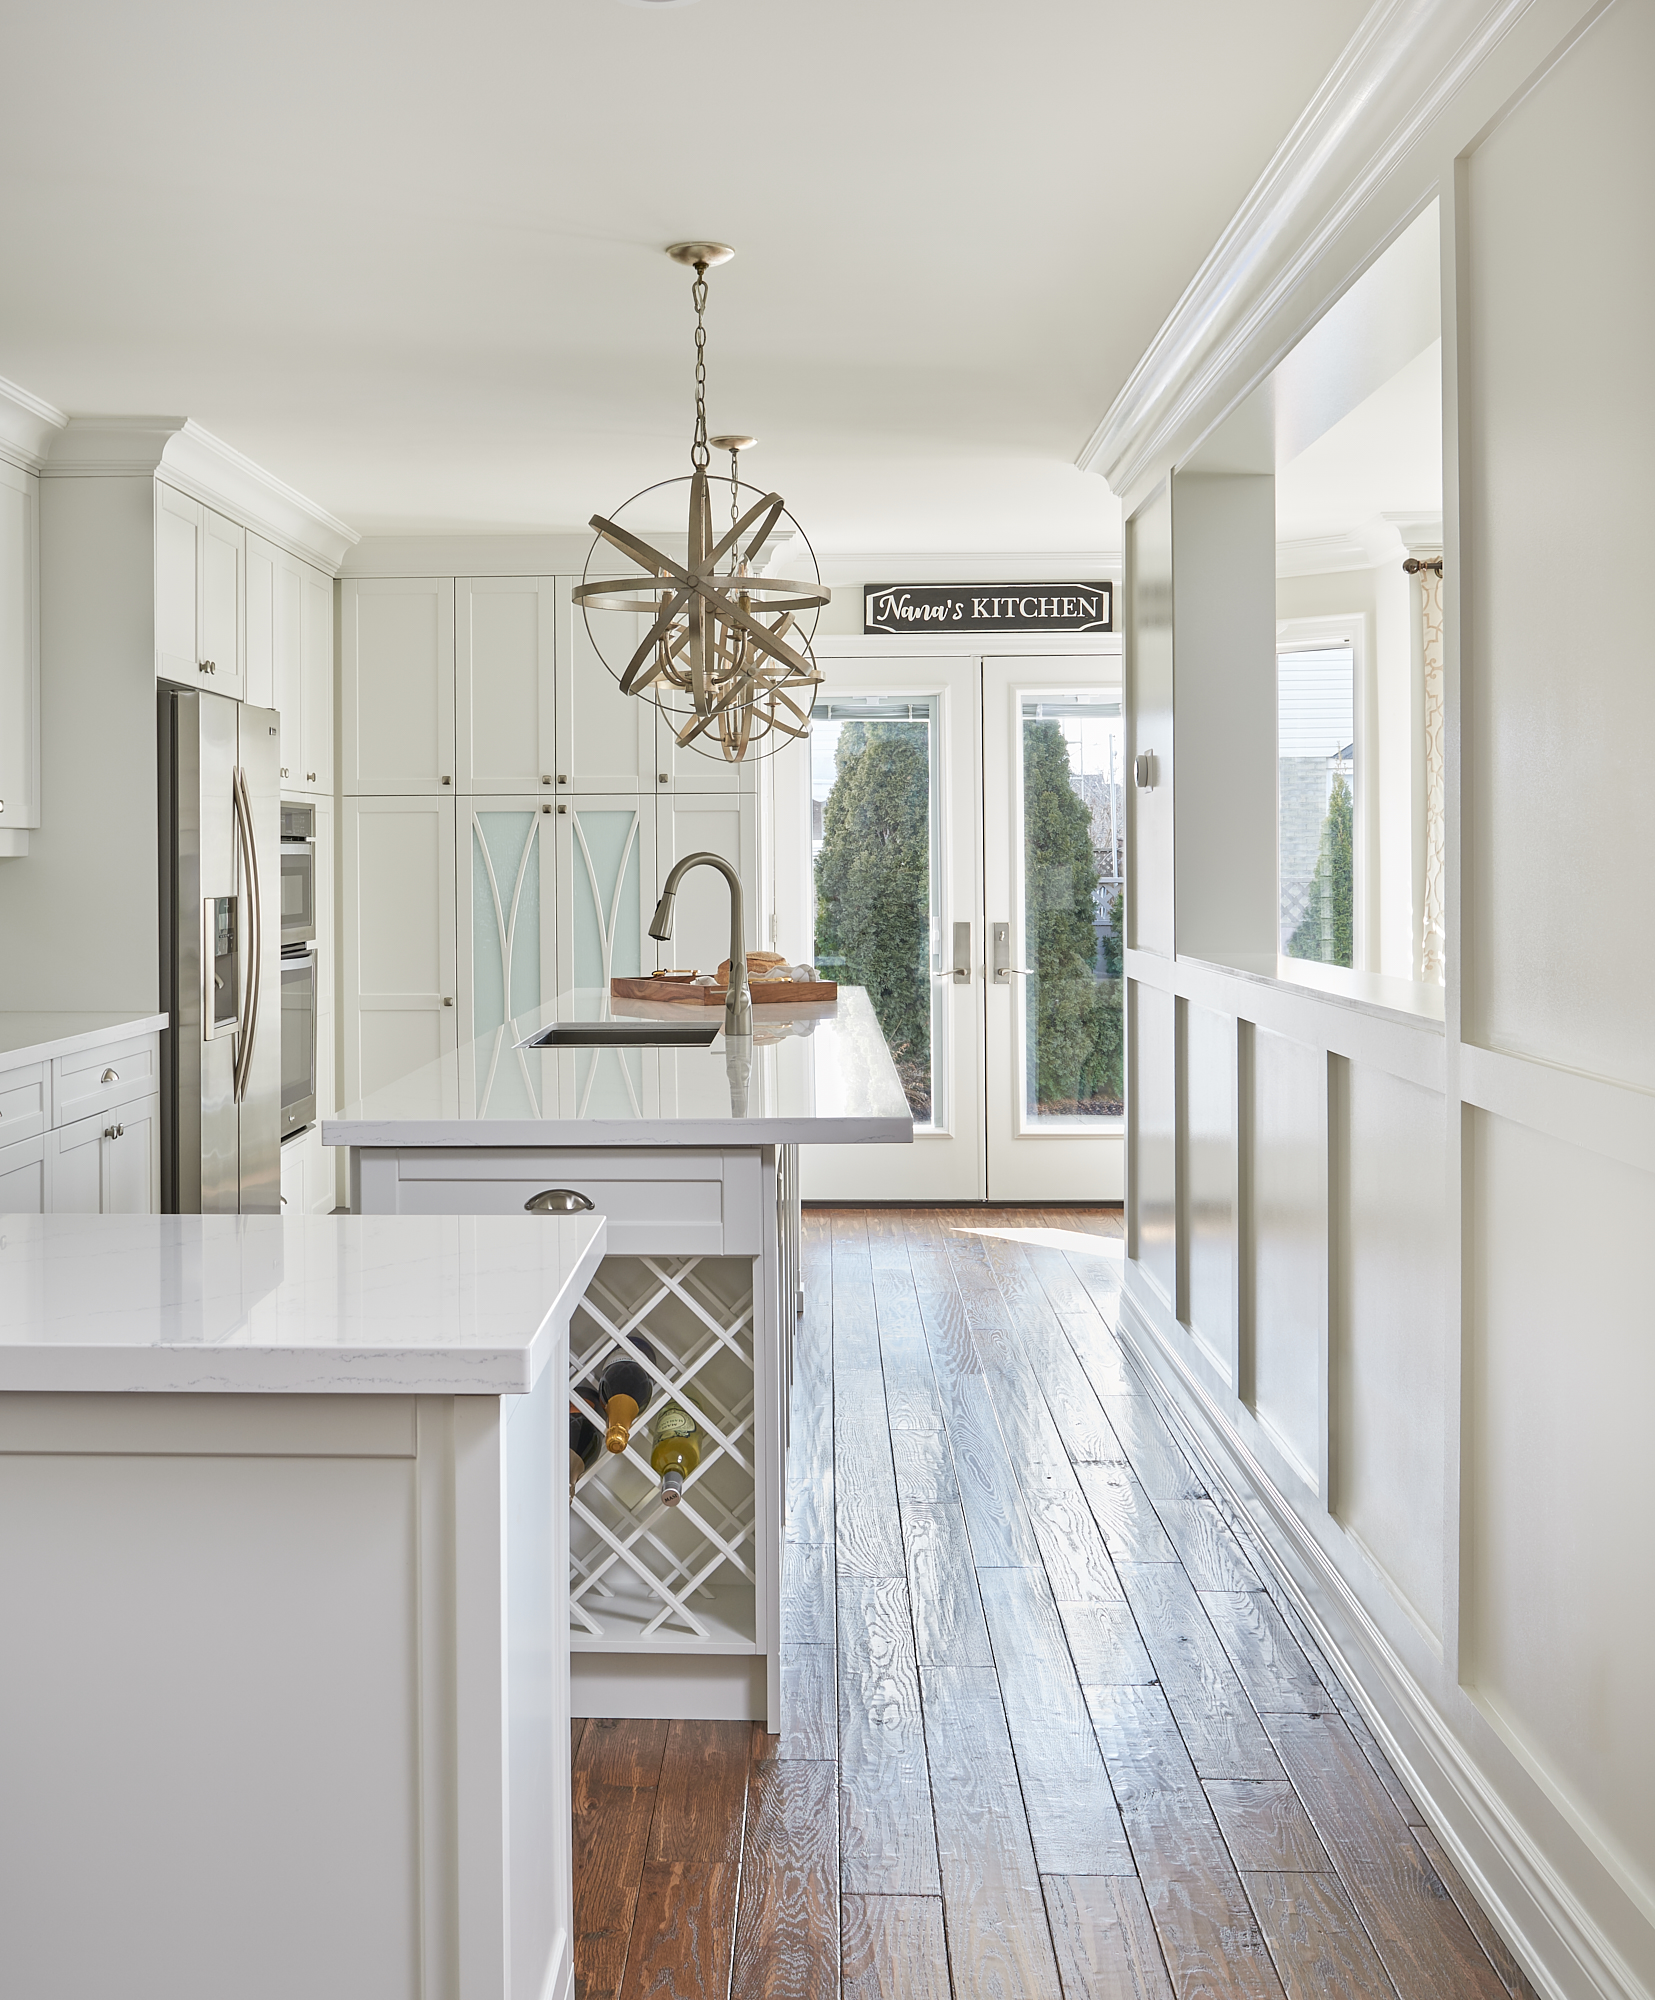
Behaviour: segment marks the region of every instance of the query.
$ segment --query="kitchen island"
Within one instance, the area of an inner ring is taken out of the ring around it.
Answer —
[[[0,1216],[0,1815],[0,1987],[35,2000],[130,1991],[183,2000],[371,2000],[409,1994],[565,1999],[572,1989],[563,1401],[568,1316],[605,1250],[602,1218],[39,1217]]]
[[[798,1287],[797,1145],[910,1142],[913,1118],[870,1002],[861,988],[843,988],[832,1003],[756,1007],[752,1044],[726,1042],[721,1010],[663,1002],[614,1002],[597,990],[576,990],[323,1120],[323,1143],[350,1148],[351,1208],[366,1214],[523,1213],[526,1206],[590,1205],[609,1220],[608,1257],[571,1321],[570,1401],[599,1419],[594,1378],[624,1342],[638,1352],[655,1393],[623,1454],[603,1456],[580,1482],[570,1509],[572,1697],[575,1714],[753,1719],[779,1716],[781,1558],[784,1541],[786,1424]],[[649,1457],[648,1421],[670,1398],[695,1418],[702,1454],[677,1506],[665,1506]],[[580,1032],[617,1020],[708,1036],[705,1047],[580,1046]],[[572,1045],[533,1047],[547,1033],[576,1036]]]

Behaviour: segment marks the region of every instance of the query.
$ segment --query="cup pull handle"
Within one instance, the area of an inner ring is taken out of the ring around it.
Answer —
[[[595,1206],[591,1199],[579,1191],[563,1188],[542,1190],[523,1204],[527,1212],[540,1214],[565,1215],[593,1211]]]

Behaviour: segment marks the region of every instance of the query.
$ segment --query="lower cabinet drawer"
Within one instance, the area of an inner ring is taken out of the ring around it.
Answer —
[[[156,1092],[159,1085],[159,1037],[153,1033],[54,1059],[55,1124],[65,1126]]]
[[[576,1154],[478,1153],[463,1158],[454,1153],[402,1155],[397,1160],[396,1211],[421,1214],[522,1214],[530,1200],[548,1190],[564,1189],[585,1196],[608,1221],[608,1248],[611,1254],[755,1254],[760,1247],[738,1220],[727,1228],[725,1184],[719,1158],[639,1161],[637,1174],[617,1174],[613,1156],[596,1160]]]

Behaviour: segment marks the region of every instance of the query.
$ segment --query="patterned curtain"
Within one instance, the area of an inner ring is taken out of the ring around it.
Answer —
[[[1421,979],[1428,983],[1444,984],[1445,972],[1444,851],[1444,719],[1442,577],[1440,568],[1428,567],[1422,562],[1415,573],[1420,590],[1422,619],[1426,797],[1424,898],[1421,944]]]

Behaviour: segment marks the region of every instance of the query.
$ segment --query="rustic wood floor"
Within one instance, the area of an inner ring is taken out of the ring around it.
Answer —
[[[806,1214],[806,1303],[796,1353],[781,1735],[748,1724],[600,1721],[575,1724],[575,1965],[582,2000],[792,2000],[990,2000],[1250,2000],[1383,1995],[1384,2000],[1534,2000],[1529,1986],[1396,1779],[1344,1690],[1160,1418],[1114,1341],[1120,1223],[1115,1211],[867,1211]]]

